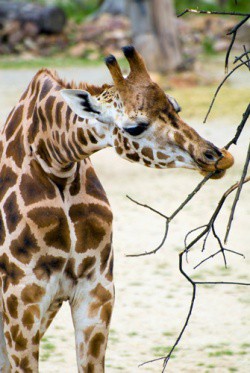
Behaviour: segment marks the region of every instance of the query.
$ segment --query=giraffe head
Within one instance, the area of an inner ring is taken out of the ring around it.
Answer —
[[[113,146],[118,154],[127,160],[141,163],[149,167],[160,168],[181,167],[195,169],[205,175],[209,172],[216,171],[213,178],[220,178],[225,174],[225,170],[233,165],[233,157],[227,150],[218,148],[204,139],[181,119],[179,115],[180,107],[174,99],[166,94],[157,84],[152,81],[148,73],[143,59],[133,46],[127,46],[122,49],[130,67],[130,73],[125,79],[115,58],[112,54],[106,58],[106,64],[114,81],[114,85],[105,90],[98,96],[92,96],[88,91],[76,90],[63,90],[62,95],[73,111],[82,118],[93,118],[107,126],[110,138],[109,145]]]

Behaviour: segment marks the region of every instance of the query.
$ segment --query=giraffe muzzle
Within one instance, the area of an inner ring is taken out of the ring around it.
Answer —
[[[202,164],[198,162],[199,165],[201,169],[201,173],[202,175],[206,175],[211,172],[215,172],[215,174],[210,178],[214,179],[218,179],[224,176],[226,172],[227,169],[231,167],[234,163],[234,159],[231,153],[229,152],[225,149],[221,149],[220,151],[219,149],[220,155],[220,157],[217,151],[218,157],[218,158],[215,162],[206,164],[203,161]]]

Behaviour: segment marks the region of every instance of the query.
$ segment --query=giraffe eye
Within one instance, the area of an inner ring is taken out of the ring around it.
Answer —
[[[129,133],[132,136],[139,136],[141,134],[148,128],[149,124],[145,122],[141,122],[136,125],[132,127],[123,128],[125,132]]]

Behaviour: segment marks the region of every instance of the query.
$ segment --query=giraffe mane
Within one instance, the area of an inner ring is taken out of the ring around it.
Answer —
[[[69,82],[64,79],[60,78],[56,70],[49,69],[45,68],[42,68],[37,72],[36,77],[43,74],[47,75],[50,77],[59,84],[62,88],[71,89],[80,89],[88,91],[91,95],[95,95],[93,96],[99,95],[105,90],[113,86],[108,84],[103,84],[102,86],[98,86],[90,84],[83,82],[77,83],[74,81]]]

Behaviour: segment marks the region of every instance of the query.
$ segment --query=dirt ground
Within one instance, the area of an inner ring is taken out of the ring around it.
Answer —
[[[93,163],[105,188],[114,212],[114,234],[116,302],[111,324],[111,328],[106,360],[106,372],[111,373],[122,371],[127,373],[146,372],[161,372],[162,362],[155,362],[138,368],[138,365],[148,360],[166,355],[176,339],[184,323],[191,299],[191,286],[181,275],[178,269],[178,253],[182,250],[184,235],[190,230],[207,222],[223,192],[239,178],[246,154],[249,135],[249,128],[237,146],[232,149],[236,163],[223,179],[216,181],[209,181],[203,189],[171,224],[169,236],[165,245],[156,255],[139,258],[128,258],[125,254],[138,253],[153,249],[161,241],[164,228],[164,221],[152,213],[133,204],[126,198],[126,194],[161,211],[167,215],[171,214],[202,178],[192,171],[178,169],[160,170],[149,169],[121,160],[111,149],[100,152],[93,157]],[[187,329],[165,372],[174,373],[198,373],[213,372],[218,373],[235,372],[246,373],[250,371],[250,287],[230,285],[199,285],[193,313]],[[184,266],[186,271],[197,281],[233,281],[250,282],[249,227],[250,216],[249,185],[245,185],[241,199],[237,209],[228,245],[229,249],[239,251],[245,255],[245,259],[234,254],[227,254],[228,269],[224,269],[221,255],[217,256],[194,271],[194,265],[218,249],[214,240],[208,241],[207,251],[201,253],[200,246],[193,250]],[[73,328],[68,304],[65,303],[42,341],[40,373],[73,373],[77,371],[75,353]],[[0,110],[2,123],[35,72],[30,70],[10,71],[0,71]],[[224,117],[204,125],[194,117],[189,123],[208,139],[220,147],[227,143],[232,137],[241,118],[236,122]],[[95,69],[85,68],[80,71],[76,69],[59,70],[61,74],[71,80],[72,78],[100,82],[106,81],[108,74],[99,68]],[[224,207],[221,218],[216,226],[218,231],[223,234],[230,210],[231,197]]]

